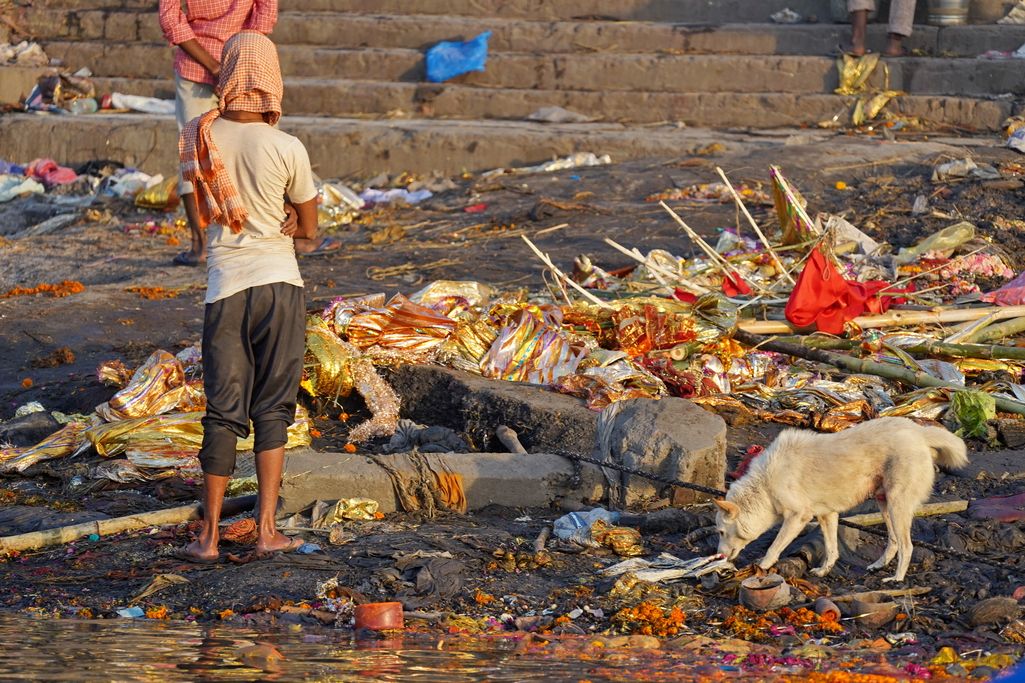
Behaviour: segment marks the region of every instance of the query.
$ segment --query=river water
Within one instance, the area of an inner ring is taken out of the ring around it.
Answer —
[[[570,654],[552,656],[518,652],[516,640],[452,638],[441,640],[412,637],[354,642],[348,633],[262,632],[224,625],[146,620],[60,620],[0,614],[0,680],[65,681],[252,681],[415,681],[447,683],[490,681],[615,681],[636,680],[633,669],[641,664],[655,675],[647,680],[661,680],[680,664],[666,657],[664,671],[657,661],[659,654],[641,651],[600,662]],[[689,680],[686,675],[673,680]]]

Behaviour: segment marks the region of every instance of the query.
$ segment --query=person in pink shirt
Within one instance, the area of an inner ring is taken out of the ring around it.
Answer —
[[[218,106],[217,84],[223,47],[227,40],[243,30],[252,30],[268,36],[276,24],[278,12],[278,0],[159,0],[159,20],[164,36],[172,46],[176,46],[174,61],[176,93],[176,118],[179,134],[188,122]],[[197,218],[187,211],[191,237],[190,249],[180,253],[173,259],[176,265],[196,266],[206,261],[206,234],[199,227]],[[314,255],[336,250],[341,245],[335,240],[325,238],[318,241],[296,239],[296,253]],[[179,177],[178,193],[182,197],[193,192],[192,184]],[[295,222],[294,209],[286,205],[282,208],[288,222]]]

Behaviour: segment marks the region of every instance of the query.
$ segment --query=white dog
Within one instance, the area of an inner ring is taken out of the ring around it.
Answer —
[[[868,567],[872,570],[881,569],[898,556],[897,573],[883,581],[903,581],[912,555],[911,527],[915,512],[930,497],[935,477],[934,462],[948,469],[960,469],[968,463],[964,441],[941,427],[923,426],[905,418],[875,419],[831,435],[791,429],[783,431],[765,451],[751,462],[748,472],[731,486],[724,500],[714,501],[719,508],[715,522],[720,535],[718,551],[731,560],[747,545],[782,519],[781,529],[758,566],[766,570],[776,564],[782,552],[815,517],[823,532],[826,555],[822,565],[812,571],[815,576],[826,576],[839,557],[837,533],[839,514],[875,495],[887,527],[889,541],[880,559]]]

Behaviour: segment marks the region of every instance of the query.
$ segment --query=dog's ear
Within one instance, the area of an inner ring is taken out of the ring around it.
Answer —
[[[715,499],[713,501],[717,507],[718,507],[725,513],[727,520],[733,520],[739,515],[740,509],[736,504],[726,500]]]

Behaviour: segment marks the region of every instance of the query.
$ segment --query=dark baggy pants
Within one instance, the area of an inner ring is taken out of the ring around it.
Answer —
[[[204,387],[207,399],[206,414],[202,421],[204,433],[199,457],[204,473],[229,477],[235,469],[237,439],[249,436],[251,420],[255,436],[254,452],[259,452],[284,446],[287,441],[287,427],[294,422],[298,389],[302,371],[305,346],[305,306],[302,288],[283,282],[249,288],[206,306],[202,345]]]

